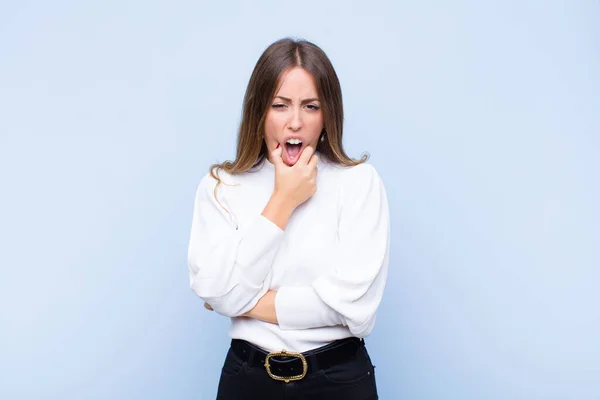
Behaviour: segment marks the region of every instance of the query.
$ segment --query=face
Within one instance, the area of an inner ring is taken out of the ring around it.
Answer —
[[[281,79],[280,88],[272,100],[265,122],[265,139],[269,153],[275,149],[279,143],[282,147],[282,160],[288,165],[294,165],[298,160],[303,150],[309,145],[315,150],[324,125],[321,103],[318,98],[316,86],[312,75],[300,67],[295,67],[283,73]]]

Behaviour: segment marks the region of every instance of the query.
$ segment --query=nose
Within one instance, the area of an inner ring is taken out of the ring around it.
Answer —
[[[296,131],[302,128],[303,123],[302,121],[301,114],[300,110],[293,110],[292,115],[288,125],[293,131]]]

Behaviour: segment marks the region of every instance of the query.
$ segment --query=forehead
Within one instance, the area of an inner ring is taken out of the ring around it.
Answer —
[[[308,72],[302,68],[298,67],[295,67],[283,73],[280,79],[279,88],[275,95],[279,95],[290,98],[297,97],[317,97],[317,90],[314,77]]]

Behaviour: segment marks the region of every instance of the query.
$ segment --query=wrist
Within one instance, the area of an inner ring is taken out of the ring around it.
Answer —
[[[278,193],[274,192],[262,213],[262,215],[277,225],[280,229],[285,230],[289,219],[295,209],[295,205],[292,204],[288,198]]]
[[[275,298],[277,291],[273,290],[269,290],[258,302],[253,309],[246,313],[244,316],[275,324],[279,323],[278,322],[275,306]]]
[[[290,214],[291,215],[296,207],[296,204],[291,200],[289,196],[276,190],[274,190],[270,198],[269,202],[271,203],[281,210]]]

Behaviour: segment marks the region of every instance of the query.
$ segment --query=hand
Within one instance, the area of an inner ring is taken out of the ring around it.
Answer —
[[[317,170],[318,156],[314,154],[314,150],[311,146],[307,146],[302,152],[298,161],[292,167],[285,164],[281,156],[284,147],[280,146],[271,153],[271,157],[275,168],[275,182],[273,194],[274,197],[279,197],[289,202],[290,206],[294,209],[314,195],[317,190],[317,186],[316,182],[318,169]]]
[[[275,324],[279,323],[278,322],[275,306],[275,299],[277,291],[273,290],[269,290],[258,302],[253,309],[240,316],[245,317],[258,319],[267,322]]]

